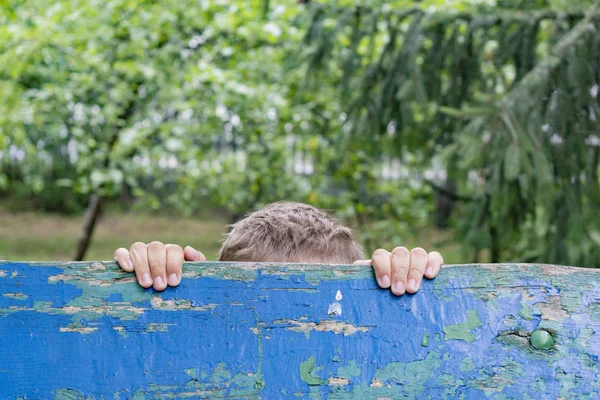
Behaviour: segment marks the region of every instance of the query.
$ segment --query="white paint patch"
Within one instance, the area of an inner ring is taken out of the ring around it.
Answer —
[[[337,292],[335,298],[338,301],[340,301],[343,297],[340,290],[337,290]]]
[[[340,303],[336,302],[331,304],[330,304],[328,308],[328,315],[331,317],[341,316],[342,314],[342,307]]]

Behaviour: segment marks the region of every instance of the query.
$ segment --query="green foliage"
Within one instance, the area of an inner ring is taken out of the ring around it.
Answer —
[[[285,1],[149,0],[5,0],[0,17],[0,189],[48,209],[79,210],[93,193],[108,199],[131,195],[150,208],[174,207],[188,214],[200,210],[207,198],[238,216],[250,209],[280,199],[304,201],[338,211],[341,218],[360,231],[367,248],[398,245],[409,231],[421,228],[433,210],[436,178],[446,173],[462,200],[453,219],[471,259],[488,250],[494,258],[596,265],[598,258],[598,153],[596,124],[598,68],[598,19],[589,20],[589,33],[583,34],[544,78],[533,82],[523,97],[507,108],[507,100],[542,60],[555,56],[555,47],[583,20],[588,0],[578,2],[501,0],[341,1],[310,2],[307,6]]]
[[[407,154],[424,162],[409,164],[416,174],[424,176],[432,161],[441,163],[460,192],[454,196],[463,200],[454,216],[462,242],[476,261],[480,252],[489,250],[493,261],[504,259],[596,266],[600,257],[600,249],[594,239],[600,220],[600,185],[597,172],[599,163],[597,134],[599,57],[599,17],[597,8],[589,10],[587,18],[581,11],[588,2],[581,2],[569,8],[570,14],[560,13],[565,8],[558,2],[505,2],[496,8],[483,4],[467,9],[458,2],[451,8],[425,1],[404,9],[388,4],[340,6],[334,3],[317,3],[312,6],[305,51],[310,87],[323,89],[323,82],[328,82],[341,93],[340,110],[348,115],[347,127],[353,144],[373,156],[382,152],[397,155],[405,165]]]

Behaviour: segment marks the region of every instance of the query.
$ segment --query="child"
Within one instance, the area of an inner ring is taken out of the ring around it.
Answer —
[[[423,276],[432,279],[436,277],[443,263],[442,255],[436,251],[428,253],[421,248],[415,248],[410,251],[404,247],[396,247],[391,253],[383,249],[376,250],[370,260],[365,260],[361,247],[354,241],[351,230],[344,226],[324,212],[310,205],[288,202],[277,202],[251,214],[233,225],[219,252],[219,261],[303,263],[350,264],[373,265],[378,283],[381,288],[391,288],[392,293],[399,296],[406,292],[414,293],[419,289]],[[181,281],[183,261],[206,261],[206,256],[189,246],[182,250],[181,246],[170,244],[165,245],[157,241],[147,244],[138,241],[132,245],[130,249],[120,248],[115,251],[114,258],[123,270],[130,272],[135,271],[139,284],[145,288],[153,286],[155,290],[163,291],[168,286],[177,286]]]

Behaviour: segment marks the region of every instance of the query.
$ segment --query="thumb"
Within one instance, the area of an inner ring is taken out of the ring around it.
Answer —
[[[200,252],[196,250],[190,246],[186,246],[184,250],[184,257],[185,261],[206,261],[206,258],[203,253]]]

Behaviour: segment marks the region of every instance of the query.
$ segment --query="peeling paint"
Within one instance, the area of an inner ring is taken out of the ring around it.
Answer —
[[[350,384],[350,383],[349,379],[346,378],[330,377],[328,380],[330,386],[346,386]]]
[[[186,263],[186,275],[180,286],[160,292],[141,289],[132,274],[124,273],[113,263],[22,263],[0,262],[0,335],[18,353],[1,351],[0,386],[6,398],[53,398],[90,400],[104,398],[293,398],[347,399],[356,398],[390,399],[403,398],[600,398],[600,271],[535,265],[478,265],[445,267],[435,281],[424,281],[418,294],[398,298],[378,288],[370,266],[327,266],[295,264]],[[551,333],[555,344],[550,350],[537,350],[528,342],[532,332],[542,329]],[[341,304],[351,296],[352,302],[343,303],[344,314],[331,319],[323,314],[334,300]],[[24,379],[23,370],[30,376],[44,376],[43,380]]]
[[[368,332],[371,327],[363,326],[355,326],[355,325],[339,321],[329,320],[323,320],[318,323],[314,322],[304,322],[287,319],[283,320],[277,320],[273,321],[274,325],[287,325],[286,330],[304,333],[307,338],[310,337],[310,331],[321,332],[332,332],[336,334],[341,334],[342,332],[344,336],[348,336],[353,335],[359,332]]]
[[[329,305],[327,313],[331,318],[341,316],[342,314],[342,307],[340,303],[336,302]]]
[[[98,331],[98,328],[94,327],[60,327],[60,332],[70,332],[86,334],[92,333]]]
[[[199,311],[207,311],[212,310],[218,306],[218,304],[214,303],[209,304],[201,306],[194,305],[189,301],[185,299],[179,299],[165,300],[157,296],[151,297],[150,303],[154,309],[168,311],[188,310]]]
[[[17,300],[24,300],[28,299],[28,295],[21,293],[3,293],[2,295],[5,297]]]

